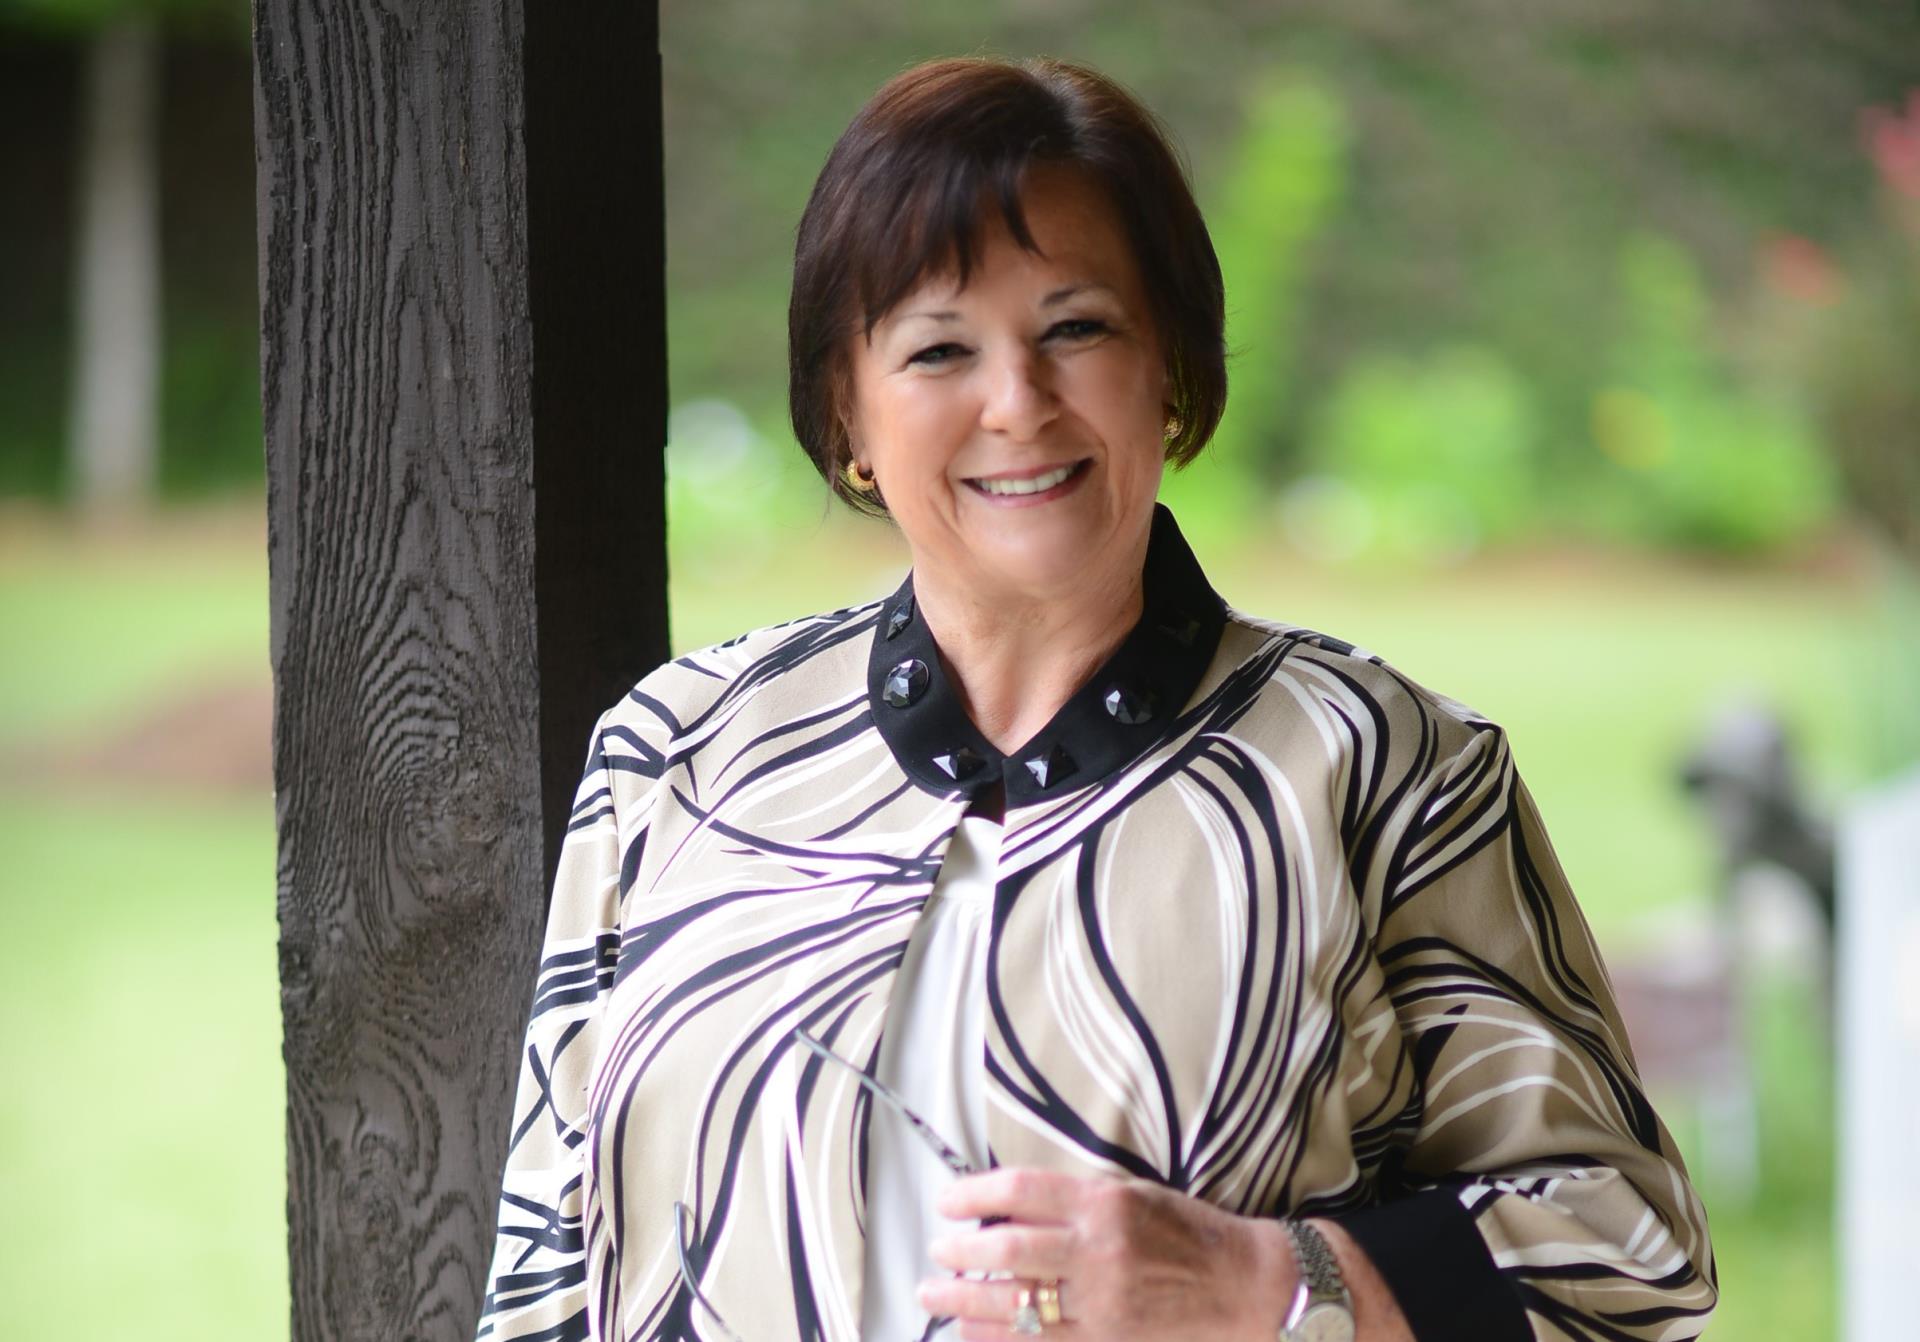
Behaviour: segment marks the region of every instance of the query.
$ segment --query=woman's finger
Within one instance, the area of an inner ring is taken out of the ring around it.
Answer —
[[[935,1263],[954,1271],[1001,1271],[1035,1279],[1064,1277],[1072,1273],[1075,1233],[1065,1227],[1009,1222],[988,1228],[959,1232],[934,1239],[929,1246],[929,1255]]]
[[[1020,1289],[1032,1289],[1034,1281],[1017,1278],[982,1280],[967,1278],[930,1278],[919,1283],[918,1298],[921,1306],[931,1315],[1009,1326],[1019,1303]],[[1063,1282],[1060,1288],[1061,1325],[1046,1325],[1050,1330],[1074,1321],[1070,1288]]]
[[[1036,1223],[1065,1223],[1082,1203],[1093,1180],[1036,1168],[1009,1166],[961,1177],[941,1191],[935,1210],[950,1219],[977,1220],[996,1215]]]

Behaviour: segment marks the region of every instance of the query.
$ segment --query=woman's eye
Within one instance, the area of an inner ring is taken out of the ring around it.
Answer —
[[[911,356],[907,362],[935,365],[945,362],[944,353],[960,351],[961,346],[948,342],[923,349]]]
[[[1104,332],[1108,329],[1106,323],[1098,319],[1069,319],[1055,324],[1050,333],[1064,334],[1069,339],[1085,337]]]

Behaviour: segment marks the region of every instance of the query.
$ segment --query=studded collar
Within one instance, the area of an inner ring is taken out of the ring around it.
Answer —
[[[1163,737],[1210,664],[1225,622],[1225,603],[1211,586],[1165,504],[1155,503],[1144,567],[1142,615],[1119,647],[1038,733],[1011,754],[1001,754],[975,727],[943,669],[934,638],[916,609],[912,572],[881,607],[868,658],[868,697],[875,722],[902,769],[918,784],[935,793],[971,795],[1001,780],[1009,807],[1101,780],[1134,759]]]

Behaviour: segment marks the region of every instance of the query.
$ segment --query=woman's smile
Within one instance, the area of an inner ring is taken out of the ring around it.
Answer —
[[[1066,496],[1079,487],[1093,464],[1090,457],[1056,466],[1040,467],[969,479],[964,482],[990,504],[1002,507],[1028,507],[1051,502]]]

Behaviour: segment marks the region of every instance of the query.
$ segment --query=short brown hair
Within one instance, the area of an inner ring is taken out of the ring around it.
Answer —
[[[884,513],[884,503],[850,488],[842,475],[850,453],[841,413],[852,388],[846,338],[857,329],[863,336],[927,274],[954,268],[963,287],[977,258],[990,193],[1020,246],[1037,251],[1018,204],[1023,173],[1031,162],[1066,163],[1085,171],[1107,191],[1132,246],[1168,365],[1169,394],[1181,425],[1166,449],[1168,462],[1181,467],[1199,453],[1219,423],[1226,399],[1223,286],[1218,260],[1176,150],[1157,118],[1114,80],[1084,66],[1046,58],[1015,61],[962,56],[924,62],[889,79],[861,109],[830,151],[798,225],[789,319],[789,404],[795,436],[836,494],[863,512]]]

